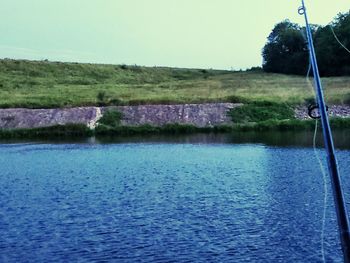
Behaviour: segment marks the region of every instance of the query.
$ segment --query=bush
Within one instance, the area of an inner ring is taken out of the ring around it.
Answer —
[[[120,125],[123,114],[120,112],[116,110],[110,110],[105,112],[98,122],[99,125],[98,128],[101,124],[102,126],[113,127],[117,127]]]
[[[227,97],[227,101],[233,103],[249,103],[248,99],[238,96],[234,95],[229,96]]]
[[[120,68],[124,70],[127,70],[128,68],[128,66],[124,64],[119,66],[121,67]]]
[[[292,108],[288,105],[284,103],[277,103],[265,101],[260,102],[255,102],[244,105],[240,107],[237,107],[229,111],[229,115],[234,123],[260,122],[270,120],[279,120],[294,119],[294,112]]]

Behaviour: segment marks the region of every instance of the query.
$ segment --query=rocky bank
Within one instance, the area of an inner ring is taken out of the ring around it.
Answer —
[[[228,124],[232,123],[226,112],[233,108],[241,106],[243,104],[225,103],[208,103],[206,104],[191,104],[169,105],[150,105],[128,106],[94,107],[84,107],[53,109],[26,109],[22,108],[0,109],[0,128],[5,129],[30,128],[47,127],[47,126],[71,124],[84,124],[91,128],[95,127],[98,120],[107,110],[115,109],[123,113],[122,125],[131,126],[135,126],[147,124],[155,126],[161,126],[167,124],[189,124],[198,127],[210,127]],[[330,107],[329,112],[330,116],[343,117],[350,117],[350,106],[345,106],[335,105]],[[307,111],[307,107],[297,107],[295,110],[295,117],[299,119],[308,119]]]
[[[68,124],[85,124],[91,128],[95,127],[98,120],[107,110],[115,109],[123,113],[122,125],[131,126],[135,126],[147,124],[155,126],[161,126],[167,124],[190,124],[199,127],[211,127],[231,123],[230,118],[226,115],[229,110],[243,104],[223,103],[209,103],[207,104],[193,104],[171,105],[150,105],[128,106],[94,107],[83,107],[60,109],[25,109],[21,108],[9,109],[0,109],[0,128],[10,129],[19,128],[34,128]]]

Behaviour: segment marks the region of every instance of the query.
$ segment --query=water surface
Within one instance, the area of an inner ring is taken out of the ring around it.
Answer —
[[[0,262],[47,262],[96,261],[135,262],[321,262],[321,230],[323,207],[323,181],[312,148],[301,145],[270,143],[237,143],[232,139],[214,138],[171,140],[162,139],[145,142],[134,139],[105,144],[91,143],[20,143],[0,145]],[[325,236],[326,259],[330,262],[341,262],[336,221],[332,198],[328,202]],[[347,177],[350,170],[350,151],[344,147],[337,150],[347,200],[350,200],[350,181]]]

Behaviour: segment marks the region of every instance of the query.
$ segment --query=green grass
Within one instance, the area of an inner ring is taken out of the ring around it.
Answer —
[[[310,98],[313,94],[304,77],[264,73],[260,71],[237,72],[217,70],[168,68],[160,67],[145,67],[122,65],[104,65],[35,61],[13,60],[0,60],[0,108],[16,107],[39,108],[84,106],[97,105],[118,105],[184,103],[219,102],[228,101],[239,102],[268,101],[292,104],[299,104]],[[325,95],[329,104],[334,103],[339,104],[350,103],[350,77],[336,77],[332,78],[324,78]]]

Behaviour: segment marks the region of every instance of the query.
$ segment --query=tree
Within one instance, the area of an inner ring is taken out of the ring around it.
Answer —
[[[346,49],[337,41],[337,39],[348,49],[350,49],[350,12],[343,14],[338,14],[338,15],[329,26],[321,27],[317,30],[315,37],[315,42],[317,58],[318,58],[320,74],[324,76],[329,76],[350,75],[350,55]],[[334,32],[333,35],[332,28]]]
[[[276,25],[268,37],[268,40],[263,49],[263,69],[268,72],[291,74],[306,74],[309,63],[309,57],[307,44],[305,34],[305,28],[302,28],[296,24],[291,23],[288,19]],[[348,13],[340,14],[333,20],[331,24],[324,27],[316,25],[311,25],[311,30],[313,35],[315,48],[318,61],[318,65],[321,76],[331,76],[350,75],[350,52],[345,49],[350,50],[350,10]]]
[[[276,25],[268,37],[268,40],[263,49],[263,69],[268,72],[291,74],[306,74],[308,66],[308,51],[306,41],[301,29],[298,25],[287,20],[286,20]]]

